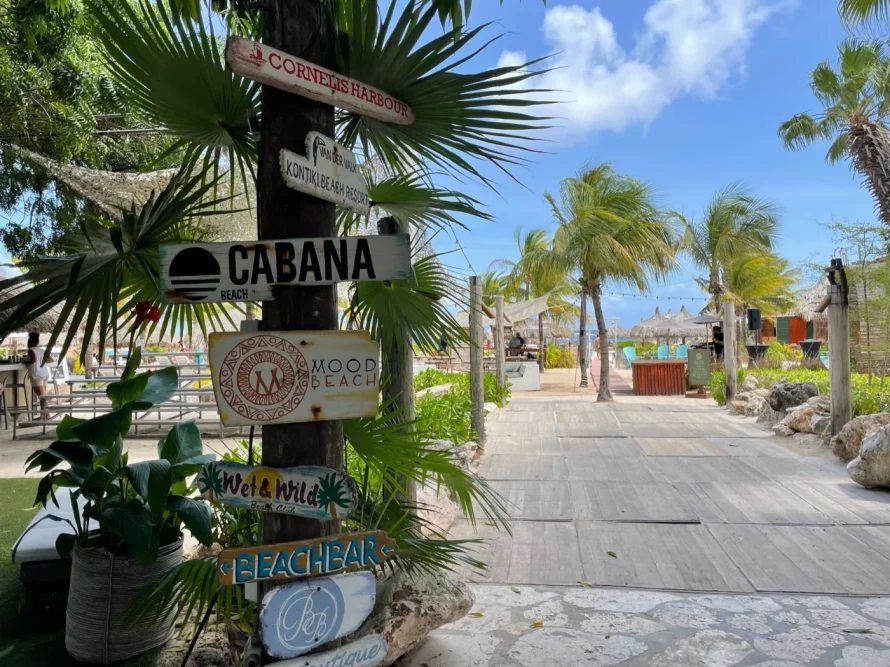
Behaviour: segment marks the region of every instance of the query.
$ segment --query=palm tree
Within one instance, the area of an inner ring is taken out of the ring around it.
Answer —
[[[711,295],[715,311],[719,311],[725,289],[724,276],[734,259],[741,255],[763,253],[771,249],[777,237],[778,221],[776,208],[772,203],[757,198],[735,184],[717,193],[708,204],[701,219],[696,220],[674,212],[673,216],[681,223],[682,233],[681,246],[695,266],[706,272],[707,291]]]
[[[335,520],[339,518],[337,512],[337,507],[348,509],[350,506],[350,497],[347,492],[345,480],[342,475],[333,472],[328,475],[320,477],[318,480],[319,487],[317,499],[318,508],[322,508],[326,506],[331,518]]]
[[[890,107],[887,94],[890,89],[890,61],[881,43],[847,39],[840,44],[836,67],[825,61],[816,66],[811,75],[811,88],[824,109],[821,114],[799,113],[780,125],[778,132],[788,150],[800,150],[819,140],[831,141],[826,157],[828,162],[833,164],[849,157],[853,167],[864,179],[874,199],[880,218],[884,224],[890,225],[890,176],[885,169],[890,157],[886,120]]]
[[[873,22],[887,21],[890,20],[890,0],[839,0],[838,10],[843,20],[852,25]]]
[[[483,295],[482,298],[484,305],[492,309],[495,304],[495,296],[502,295],[508,298],[508,291],[507,276],[501,273],[489,269],[483,272],[480,277]]]
[[[662,280],[676,268],[674,232],[669,220],[655,205],[652,190],[648,185],[619,174],[608,164],[600,164],[562,181],[559,202],[550,193],[545,196],[559,225],[553,244],[564,264],[579,275],[582,292],[580,329],[582,333],[581,350],[584,354],[583,334],[586,322],[586,295],[592,299],[598,330],[601,359],[608,359],[608,334],[601,301],[603,287],[608,283],[628,285],[643,291],[648,290],[651,280]],[[598,401],[613,400],[609,385],[609,363],[601,363]],[[587,387],[587,359],[585,353],[581,362],[581,387]]]
[[[742,309],[755,308],[761,310],[764,316],[769,316],[786,311],[794,303],[796,287],[801,275],[799,270],[794,268],[788,260],[771,252],[767,251],[741,254],[733,258],[725,273],[725,297],[739,304]]]

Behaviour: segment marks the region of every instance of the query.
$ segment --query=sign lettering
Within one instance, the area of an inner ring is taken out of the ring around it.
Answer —
[[[218,558],[217,573],[221,584],[243,584],[253,581],[275,579],[298,579],[319,575],[328,575],[352,571],[379,565],[396,554],[397,546],[383,530],[370,532],[348,533],[296,542],[227,549],[221,552]]]
[[[303,582],[297,582],[275,588],[265,594],[260,605],[258,630],[261,641],[269,655],[276,658],[293,658],[335,639],[345,636],[355,631],[373,610],[376,597],[375,578],[373,574],[363,571],[328,577],[319,577]]]
[[[226,62],[234,72],[249,79],[315,100],[387,122],[405,125],[413,123],[414,114],[411,108],[403,102],[375,88],[261,43],[236,36],[229,36],[226,47]]]
[[[306,156],[304,157],[285,149],[280,150],[280,169],[286,185],[291,188],[327,200],[365,215],[369,213],[370,207],[366,179],[359,169],[354,154],[345,147],[335,143],[332,139],[314,131],[308,133],[306,140]]]
[[[168,303],[221,302],[273,300],[274,286],[300,284],[318,285],[349,281],[389,280],[408,279],[411,269],[410,238],[408,234],[297,239],[269,241],[168,245],[160,245],[161,299]]]
[[[308,466],[285,468],[273,468],[248,465],[225,461],[214,461],[203,466],[196,479],[201,496],[212,502],[246,509],[292,515],[323,520],[347,519],[357,506],[357,495],[353,480],[344,473],[324,467]]]
[[[297,659],[282,661],[275,663],[276,667],[375,667],[382,663],[388,652],[388,647],[385,641],[380,635],[372,634],[364,637],[343,647],[320,653],[301,657]]]
[[[223,425],[286,423],[343,419],[376,415],[378,410],[379,372],[379,346],[366,331],[291,331],[287,332],[213,333],[209,339],[210,361],[214,392]]]
[[[689,349],[688,354],[688,363],[690,383],[691,386],[699,386],[708,385],[710,381],[710,351],[707,349]]]

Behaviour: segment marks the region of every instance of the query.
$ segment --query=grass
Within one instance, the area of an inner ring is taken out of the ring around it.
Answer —
[[[448,373],[434,369],[427,369],[415,375],[414,386],[416,391],[430,387],[450,383],[452,385],[448,392],[436,396],[428,395],[417,398],[415,405],[417,429],[432,438],[447,440],[459,445],[475,439],[476,435],[471,426],[471,415],[473,404],[470,395],[470,373]],[[491,373],[484,373],[484,401],[495,403],[500,406],[506,405],[510,392],[509,387],[502,389],[497,386],[496,376]]]
[[[9,555],[12,547],[38,509],[31,507],[35,496],[38,479],[2,479],[0,483],[0,666],[25,665],[32,667],[77,664],[67,653],[64,643],[64,608],[58,609],[56,614],[38,610],[25,605],[25,595],[19,579],[18,567],[12,563]],[[117,664],[128,667],[149,667],[155,664],[157,652],[152,652],[138,658]]]

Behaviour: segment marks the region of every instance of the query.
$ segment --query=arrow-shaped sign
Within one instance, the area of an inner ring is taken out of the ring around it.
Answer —
[[[379,565],[397,553],[397,544],[382,530],[369,532],[347,533],[303,541],[227,549],[221,552],[218,558],[218,578],[222,585],[241,584],[253,581],[275,579],[299,579],[317,575],[330,575]]]

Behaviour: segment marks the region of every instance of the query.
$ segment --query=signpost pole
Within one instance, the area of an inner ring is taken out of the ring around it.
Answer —
[[[726,300],[723,305],[724,315],[723,329],[724,337],[724,359],[725,381],[725,396],[727,406],[734,399],[737,391],[737,349],[738,343],[736,339],[735,302]]]
[[[500,388],[506,388],[505,363],[504,316],[504,295],[495,295],[495,301],[496,319],[494,335],[494,342],[496,358],[496,371],[497,383]]]
[[[484,369],[483,365],[484,337],[482,321],[482,288],[480,276],[471,276],[469,280],[470,294],[469,326],[470,342],[470,376],[472,408],[471,421],[472,429],[477,433],[477,441],[480,452],[484,451],[485,443],[484,400]]]
[[[293,237],[336,237],[335,205],[311,195],[300,193],[286,186],[281,173],[279,155],[280,149],[301,150],[310,131],[317,131],[329,137],[334,137],[334,110],[331,106],[264,85],[262,92],[262,120],[258,172],[259,240]],[[304,423],[262,426],[262,464],[272,467],[318,465],[341,470],[343,463],[343,431],[341,421],[320,421]],[[269,12],[263,12],[262,38],[264,43],[328,67],[334,64],[332,44],[322,5],[312,0],[275,0]],[[261,329],[266,331],[329,330],[337,328],[336,286],[279,287],[275,299],[264,304]],[[322,521],[269,513],[262,515],[262,541],[267,544],[314,538],[339,532],[339,521]],[[264,658],[264,664],[271,664],[271,660]]]

